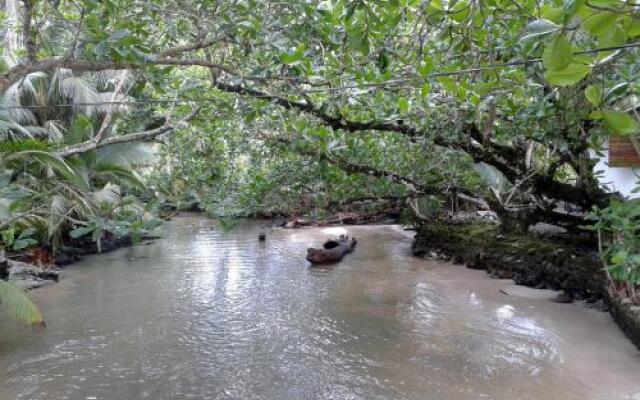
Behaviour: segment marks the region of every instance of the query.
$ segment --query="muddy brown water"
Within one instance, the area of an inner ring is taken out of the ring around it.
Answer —
[[[410,239],[394,226],[348,227],[349,232],[359,239],[357,250],[333,268],[310,268],[304,259],[306,248],[340,232],[336,229],[270,230],[266,242],[258,242],[259,223],[243,223],[229,234],[216,229],[213,221],[199,217],[181,217],[164,226],[162,241],[87,258],[64,271],[61,283],[32,292],[49,324],[44,332],[33,332],[3,319],[0,328],[0,399],[40,400],[159,399],[400,399],[457,400],[467,399],[640,400],[640,352],[621,334],[608,315],[579,304],[550,303],[548,292],[513,286],[509,281],[487,279],[485,273],[410,256]]]

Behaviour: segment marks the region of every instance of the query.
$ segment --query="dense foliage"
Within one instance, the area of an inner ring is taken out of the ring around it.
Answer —
[[[621,200],[601,187],[594,165],[609,135],[638,136],[638,63],[639,9],[635,3],[621,0],[313,0],[309,1],[141,0],[6,0],[19,15],[5,15],[4,64],[0,69],[2,140],[0,220],[4,246],[18,249],[35,243],[60,244],[67,235],[92,235],[98,242],[103,233],[145,229],[144,208],[129,194],[143,194],[144,187],[152,187],[157,197],[172,203],[200,201],[210,213],[220,216],[323,213],[357,198],[404,199],[418,217],[426,215],[418,205],[459,201],[496,211],[507,226],[522,229],[544,220],[578,232],[591,210],[604,219]],[[143,141],[159,141],[155,166],[143,170],[146,186],[133,171],[142,157],[125,155]],[[617,266],[622,245],[634,261],[638,253],[632,240],[613,238],[606,257]],[[632,217],[625,232],[636,235],[637,218]],[[620,279],[637,276],[638,266],[629,264],[633,272]]]

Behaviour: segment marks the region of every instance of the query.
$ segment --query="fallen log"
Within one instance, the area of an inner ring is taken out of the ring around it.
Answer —
[[[358,240],[342,235],[337,239],[331,239],[325,242],[322,249],[312,248],[307,249],[307,253],[306,260],[313,264],[327,264],[339,262],[347,254],[353,252]]]

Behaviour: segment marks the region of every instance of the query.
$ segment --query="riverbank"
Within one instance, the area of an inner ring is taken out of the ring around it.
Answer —
[[[82,260],[85,255],[108,253],[124,247],[129,247],[135,244],[146,244],[159,237],[147,235],[142,237],[140,242],[136,243],[131,235],[115,236],[111,235],[103,238],[99,246],[88,238],[73,239],[59,250],[55,256],[51,255],[47,250],[38,248],[29,249],[24,252],[9,254],[3,260],[0,256],[0,279],[5,279],[19,287],[28,290],[39,288],[53,283],[58,282],[63,267]]]
[[[427,256],[465,265],[469,268],[487,271],[492,277],[512,279],[518,284],[536,288],[546,288],[564,291],[566,295],[559,297],[558,301],[565,302],[576,300],[584,300],[595,308],[605,311],[609,311],[614,321],[640,350],[640,306],[634,304],[628,299],[623,298],[611,287],[598,255],[590,241],[582,238],[562,235],[547,237],[505,234],[495,224],[473,223],[454,224],[441,222],[431,222],[420,227],[414,239],[413,248],[414,255],[422,257]]]

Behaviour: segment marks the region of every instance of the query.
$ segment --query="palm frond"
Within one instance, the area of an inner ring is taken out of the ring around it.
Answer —
[[[91,85],[91,84],[81,77],[76,76],[72,76],[62,80],[59,87],[60,92],[66,99],[76,106],[76,110],[89,116],[93,116],[96,111],[96,106],[87,105],[87,103],[95,103],[100,100],[98,94]]]
[[[73,72],[68,69],[61,68],[55,70],[50,79],[49,86],[47,93],[47,103],[54,104],[60,101],[64,96],[62,93],[61,84],[64,79],[68,78],[73,76]]]
[[[30,109],[20,107],[26,104],[31,105],[40,105],[41,97],[37,83],[40,80],[47,77],[47,74],[42,72],[35,72],[29,74],[24,78],[14,83],[6,90],[2,96],[2,102],[6,109],[6,113],[9,119],[18,123],[33,125],[37,124],[37,119],[34,113]]]
[[[57,121],[49,120],[44,122],[43,126],[47,131],[47,135],[48,139],[55,142],[59,142],[63,140],[64,136],[65,130],[62,124]]]
[[[131,71],[123,70],[103,70],[105,71],[100,71],[90,74],[88,78],[92,80],[97,88],[102,91],[112,91],[119,85],[123,88],[119,92],[127,92],[135,82],[135,76]]]
[[[0,137],[3,140],[23,138],[33,138],[30,132],[21,125],[11,120],[6,120],[0,119]]]
[[[2,157],[7,157],[13,154],[25,151],[30,151],[34,150],[41,151],[47,151],[51,149],[51,145],[47,143],[40,140],[32,139],[24,139],[22,140],[12,140],[4,141],[0,142],[0,153],[5,153]]]
[[[120,184],[125,184],[131,187],[136,187],[140,188],[144,187],[142,181],[138,175],[128,167],[122,165],[103,162],[97,162],[94,167],[94,175],[99,178],[116,182]]]
[[[58,194],[51,196],[50,208],[53,213],[60,214],[65,214],[67,211],[68,207],[68,203],[67,199],[63,196],[59,194]]]
[[[40,324],[45,323],[38,308],[27,295],[25,291],[6,281],[0,280],[0,309],[4,311],[13,318],[31,325]]]
[[[127,111],[129,107],[123,104],[119,104],[129,101],[131,99],[129,97],[119,93],[107,92],[103,92],[101,93],[97,93],[97,97],[100,104],[94,107],[94,112],[100,114],[106,115],[107,114],[114,114],[123,113]]]
[[[48,224],[47,223],[48,236],[53,239],[54,243],[61,236],[61,228],[67,220],[65,217],[67,215],[69,202],[64,196],[60,194],[52,195],[49,205],[50,214]]]
[[[49,145],[43,141],[33,140],[20,140],[18,141],[12,141],[0,142],[0,153],[4,153],[2,161],[5,165],[9,165],[13,162],[26,159],[36,161],[44,167],[49,168],[54,171],[63,178],[71,182],[81,188],[88,188],[88,184],[85,178],[77,171],[70,166],[64,159],[49,151]]]
[[[97,204],[110,205],[116,204],[120,201],[121,195],[119,186],[111,183],[109,183],[101,189],[93,193],[92,196],[94,200]]]

